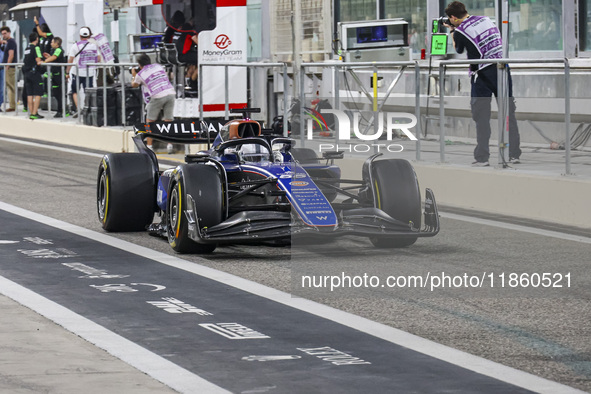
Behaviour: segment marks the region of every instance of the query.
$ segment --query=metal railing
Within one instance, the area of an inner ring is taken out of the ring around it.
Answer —
[[[62,116],[65,116],[67,104],[66,98],[67,86],[65,78],[65,67],[70,66],[74,67],[77,71],[78,65],[71,63],[48,63],[43,65],[47,71],[47,79],[48,81],[47,86],[48,110],[51,110],[52,92],[52,78],[51,67],[61,67],[61,73],[62,99],[63,107]],[[22,70],[24,63],[0,63],[4,70],[4,83],[1,89],[3,89],[3,95],[4,101],[2,104],[4,113],[6,110],[7,99],[6,94],[6,72],[9,66],[14,66],[15,68],[14,82],[15,90],[15,116],[19,116],[18,105],[18,81],[19,71],[23,72],[23,80],[24,78],[24,73]]]
[[[445,108],[444,104],[445,90],[445,79],[446,71],[448,66],[454,66],[476,64],[497,64],[499,76],[497,84],[499,88],[497,100],[498,115],[499,164],[504,167],[506,162],[506,146],[505,141],[508,141],[507,134],[507,117],[509,115],[502,110],[507,108],[509,98],[507,89],[502,88],[508,76],[507,69],[504,65],[513,64],[564,64],[565,99],[565,175],[571,175],[571,144],[570,125],[571,121],[570,94],[570,66],[568,58],[556,59],[509,59],[503,58],[499,59],[442,60],[439,65],[439,111],[440,133],[440,159],[442,163],[445,162]]]
[[[121,125],[126,125],[126,102],[124,68],[137,67],[137,63],[90,63],[86,65],[86,74],[89,75],[90,67],[101,68],[102,70],[103,110],[103,121],[104,125],[107,125],[107,109],[108,105],[107,98],[107,68],[119,68],[120,83],[121,89]],[[143,121],[143,109],[144,105],[143,100],[141,100],[142,110],[142,117],[141,121]]]
[[[66,76],[65,72],[67,67],[70,66],[76,69],[76,73],[78,73],[78,65],[71,63],[55,63],[51,62],[46,64],[48,78],[47,76],[48,83],[47,85],[48,107],[48,111],[51,111],[52,97],[53,80],[53,76],[51,70],[53,68],[59,67],[60,69],[62,108],[62,117],[65,118],[67,111],[66,112],[67,104],[67,94],[68,88]]]
[[[373,74],[374,88],[373,93],[364,91],[365,96],[372,100],[373,116],[373,124],[374,130],[377,134],[379,123],[376,119],[379,113],[383,108],[400,78],[407,67],[412,67],[415,75],[415,115],[418,121],[417,124],[416,157],[417,161],[421,159],[421,140],[422,132],[420,96],[421,98],[420,79],[420,67],[417,61],[396,61],[388,62],[384,61],[382,62],[350,62],[328,63],[302,63],[300,75],[304,75],[307,69],[312,67],[321,68],[333,68],[334,89],[333,87],[335,109],[339,109],[340,100],[339,93],[340,89],[339,72],[339,68],[344,71],[358,69],[371,69]],[[380,104],[377,88],[377,75],[379,67],[390,68],[401,68],[398,75],[389,86]],[[304,78],[300,77],[299,86],[299,94],[300,108],[299,119],[303,120],[303,105],[305,98],[305,82]],[[300,138],[303,143],[304,137],[304,122],[300,120]],[[335,142],[338,142],[338,134],[335,134]],[[357,79],[358,82],[362,88],[361,82]]]
[[[446,163],[446,115],[445,100],[446,94],[445,85],[446,73],[448,69],[474,64],[492,63],[500,65],[499,93],[497,100],[499,111],[498,122],[499,164],[502,164],[506,151],[506,115],[502,111],[509,99],[507,88],[503,93],[501,81],[506,73],[505,64],[551,64],[561,66],[564,70],[564,143],[565,153],[564,166],[566,175],[572,175],[571,162],[571,90],[570,85],[571,75],[569,59],[501,59],[467,60],[443,60],[439,62],[439,159],[441,163]],[[361,69],[370,70],[375,75],[380,70],[398,68],[414,73],[415,87],[415,116],[419,120],[417,124],[416,159],[421,161],[421,141],[423,137],[421,117],[421,97],[426,97],[421,92],[421,76],[426,75],[416,60],[411,62],[331,63],[303,63],[299,72],[303,76],[310,68],[332,68],[334,83],[333,93],[337,110],[339,105],[340,78],[343,72]],[[224,107],[225,118],[229,120],[230,96],[229,67],[281,69],[283,83],[283,129],[288,130],[288,98],[289,84],[288,64],[280,62],[272,63],[259,62],[261,63],[199,63],[199,104],[200,114],[204,114],[203,75],[203,67],[224,67]],[[123,75],[127,68],[138,65],[134,63],[119,63],[115,64],[95,63],[88,65],[100,68],[119,68],[122,82],[121,125],[126,123],[125,79]],[[387,89],[385,94],[365,92],[366,96],[373,101],[374,112],[378,112],[382,109],[400,76],[400,74]],[[6,66],[15,66],[15,87],[17,87],[19,71],[22,67],[22,63],[0,64],[5,70],[4,84],[0,87],[4,94],[3,108],[6,109],[8,99],[6,95]],[[105,124],[107,119],[106,72],[103,72],[103,112]],[[299,78],[298,83],[300,104],[305,102],[304,78]],[[70,65],[55,63],[47,66],[63,68]],[[300,121],[300,137],[304,138],[303,129],[304,123]],[[303,119],[303,105],[300,105],[300,119]],[[62,82],[64,82],[64,73],[62,72]],[[67,90],[63,89],[62,98]],[[18,95],[18,87],[14,94]],[[378,98],[383,101],[378,104]],[[18,109],[14,114],[18,116]],[[79,116],[78,122],[82,122]],[[374,122],[376,128],[378,122]]]
[[[6,94],[7,76],[7,72],[10,66],[15,68],[14,81],[14,85],[15,93],[14,91],[15,99],[15,116],[17,116],[19,111],[18,110],[18,79],[19,71],[24,64],[22,63],[0,63],[4,70],[4,76],[2,90],[3,88],[3,99],[4,97],[3,106],[3,112],[6,112],[7,95]]]
[[[224,67],[224,104],[225,119],[228,120],[230,111],[229,106],[229,67],[262,68],[266,68],[270,69],[275,68],[282,68],[283,89],[284,93],[283,102],[283,129],[285,134],[288,129],[288,115],[287,94],[289,84],[287,63],[277,63],[254,62],[250,63],[202,63],[198,65],[199,69],[198,73],[199,83],[199,107],[202,118],[204,113],[203,92],[203,67]]]

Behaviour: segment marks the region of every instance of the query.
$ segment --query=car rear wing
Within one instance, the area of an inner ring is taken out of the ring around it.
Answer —
[[[134,133],[143,140],[146,138],[154,138],[162,141],[186,144],[211,144],[217,136],[221,128],[226,122],[223,118],[212,118],[202,119],[195,118],[193,119],[185,119],[177,121],[161,121],[146,123],[142,123],[134,125]]]

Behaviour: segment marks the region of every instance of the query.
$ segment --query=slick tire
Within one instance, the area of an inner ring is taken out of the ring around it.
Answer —
[[[223,220],[224,196],[224,189],[218,171],[215,167],[202,164],[190,164],[182,166],[175,176],[171,180],[167,201],[168,239],[170,245],[177,253],[192,253],[205,254],[213,252],[217,244],[195,242],[189,236],[189,223],[186,215],[188,196],[192,198],[195,204],[195,216],[197,225],[201,229],[219,224]]]
[[[374,195],[376,196],[376,207],[382,210],[393,218],[406,223],[412,221],[415,227],[420,228],[421,224],[421,199],[418,181],[412,165],[408,161],[401,159],[391,159],[385,160],[375,161],[372,166]],[[409,246],[415,243],[418,237],[370,237],[370,240],[374,246],[381,248],[400,248]]]
[[[117,153],[105,155],[99,166],[97,182],[97,208],[98,218],[104,230],[111,232],[138,231],[143,231],[153,220],[155,209],[156,185],[155,176],[152,164],[148,156],[140,153]]]

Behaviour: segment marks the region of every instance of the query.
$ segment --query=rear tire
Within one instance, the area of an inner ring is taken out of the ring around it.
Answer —
[[[376,207],[380,209],[393,218],[406,223],[413,222],[415,228],[420,228],[421,224],[421,199],[418,181],[412,165],[408,161],[401,159],[377,160],[372,164],[373,182],[372,188],[376,197]],[[381,248],[398,248],[410,246],[416,242],[418,236],[404,237],[393,237],[370,237],[370,240],[374,246]]]
[[[146,155],[138,153],[117,153],[105,155],[99,167],[97,182],[97,211],[99,220],[104,230],[111,232],[124,231],[143,231],[152,222],[155,210],[156,178],[150,158]]]
[[[224,198],[222,183],[216,167],[200,164],[183,165],[175,177],[171,181],[167,204],[168,241],[171,247],[178,253],[195,253],[204,254],[213,252],[217,244],[204,244],[198,243],[189,238],[189,223],[185,212],[187,208],[188,194],[192,197],[195,203],[195,216],[199,228],[211,227],[220,223],[223,219],[223,210]]]

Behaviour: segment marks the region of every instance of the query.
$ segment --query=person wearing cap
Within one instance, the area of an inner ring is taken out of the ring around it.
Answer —
[[[82,85],[82,88],[93,87],[93,78],[96,67],[92,66],[87,66],[88,64],[100,62],[101,58],[97,45],[91,40],[92,33],[89,27],[82,27],[79,32],[80,37],[80,41],[76,42],[70,49],[68,56],[68,63],[74,63],[78,65],[78,75],[71,72],[72,66],[68,66],[66,72],[66,78],[71,78],[71,87],[73,94],[74,103],[78,108],[78,90]]]
[[[174,103],[175,105],[176,92],[168,77],[166,70],[159,64],[152,64],[149,56],[145,54],[141,54],[138,58],[139,72],[135,68],[131,70],[133,78],[132,87],[136,88],[144,84],[144,90],[150,98],[146,108],[147,115],[145,120],[149,123],[158,120],[160,113],[163,113],[162,119],[165,121],[173,121]],[[173,145],[169,143],[167,147],[168,153],[173,153]],[[152,142],[149,137],[146,142],[149,148],[152,148]]]

